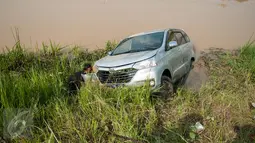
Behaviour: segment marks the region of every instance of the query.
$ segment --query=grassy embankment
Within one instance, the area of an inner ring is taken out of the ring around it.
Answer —
[[[76,48],[71,52],[72,58],[66,54],[60,52],[60,46],[52,43],[49,45],[43,45],[43,50],[33,53],[26,52],[19,42],[14,47],[5,53],[0,54],[0,77],[1,115],[4,110],[11,108],[30,108],[34,114],[33,124],[30,133],[25,133],[26,138],[16,138],[11,141],[43,142],[41,141],[62,142],[135,142],[189,142],[193,141],[200,142],[226,142],[230,141],[243,142],[248,142],[254,137],[255,131],[255,122],[253,118],[255,114],[255,110],[249,106],[249,102],[255,102],[255,44],[245,44],[238,52],[212,51],[210,56],[206,55],[201,58],[208,70],[209,80],[207,84],[202,87],[200,91],[193,91],[186,89],[179,89],[173,99],[167,102],[157,101],[151,104],[149,96],[149,90],[147,86],[136,88],[123,88],[111,89],[95,84],[87,84],[76,97],[68,97],[66,87],[66,80],[69,74],[81,69],[82,64],[87,61],[93,62],[105,55],[108,51],[114,47],[114,43],[108,42],[105,50],[99,50],[92,52],[81,52]],[[203,124],[205,129],[202,133],[195,133],[191,127],[198,121]],[[4,133],[3,117],[0,121],[1,129],[1,133]]]

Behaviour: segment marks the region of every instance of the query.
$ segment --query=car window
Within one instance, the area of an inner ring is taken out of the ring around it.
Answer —
[[[181,34],[183,33],[177,32],[176,31],[175,36],[177,40],[178,45],[181,45],[186,43],[186,40],[185,40],[183,35]]]
[[[190,39],[186,33],[185,35],[185,40],[188,42],[190,42]]]
[[[168,43],[172,41],[176,41],[177,43],[177,40],[174,34],[174,32],[170,32],[167,34],[169,34],[167,42]]]
[[[186,42],[190,42],[190,39],[187,34],[183,31],[182,30],[182,34],[183,34],[186,41]]]
[[[123,42],[122,47],[124,48],[116,48],[114,52],[117,53],[125,53],[131,50],[132,40],[130,39],[126,40],[128,41]]]

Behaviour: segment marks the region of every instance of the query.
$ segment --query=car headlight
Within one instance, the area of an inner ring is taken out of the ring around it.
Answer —
[[[157,66],[156,61],[155,63],[155,58],[154,57],[149,59],[136,63],[135,64],[133,67],[133,68],[138,69],[144,69],[153,67]]]

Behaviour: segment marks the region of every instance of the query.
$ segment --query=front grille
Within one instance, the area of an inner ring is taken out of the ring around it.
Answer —
[[[97,75],[101,83],[125,83],[130,82],[133,77],[137,71],[136,69],[130,68],[128,69],[118,70],[113,72],[105,71],[100,71],[100,69],[97,73]]]

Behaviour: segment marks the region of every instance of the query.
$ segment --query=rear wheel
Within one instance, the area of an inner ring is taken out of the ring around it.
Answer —
[[[170,77],[163,75],[161,78],[161,83],[160,92],[162,97],[166,99],[167,99],[173,95],[174,93],[174,87],[172,82],[170,78]]]

